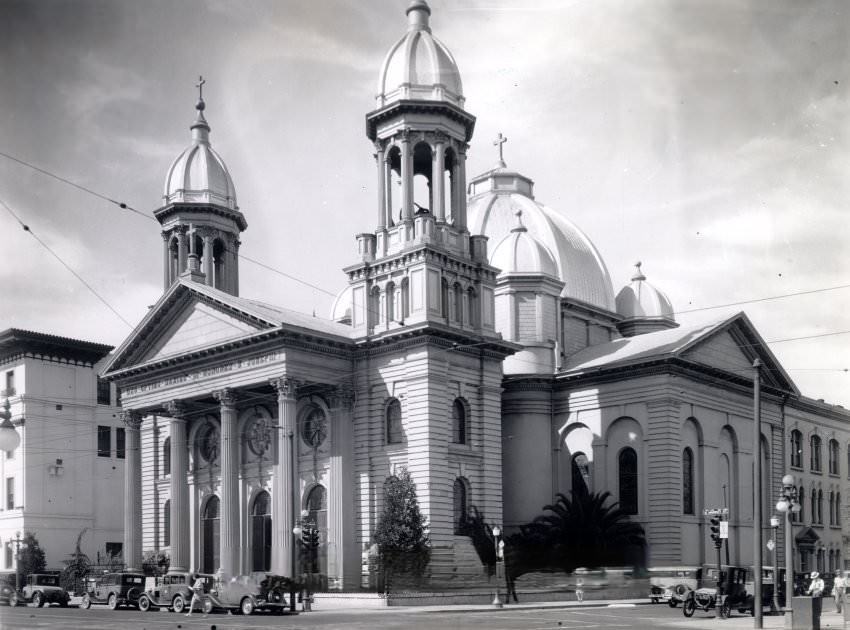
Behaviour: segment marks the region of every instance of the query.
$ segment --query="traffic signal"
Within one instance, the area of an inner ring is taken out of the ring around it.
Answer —
[[[309,548],[315,548],[319,546],[319,533],[317,529],[309,528],[303,528],[301,536],[301,540],[302,544]]]
[[[720,535],[720,516],[711,516],[710,521],[710,525],[711,537],[715,545],[715,547],[719,549],[722,545],[722,541]]]

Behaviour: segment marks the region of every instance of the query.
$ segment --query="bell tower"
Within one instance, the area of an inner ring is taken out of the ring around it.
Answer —
[[[247,223],[237,204],[233,181],[223,160],[212,148],[209,141],[210,127],[204,116],[205,104],[202,92],[205,81],[201,76],[197,85],[199,96],[196,106],[197,114],[191,128],[192,142],[173,162],[166,176],[163,196],[165,205],[155,211],[154,215],[162,226],[163,248],[164,290],[168,289],[179,277],[186,277],[234,295],[239,293],[238,262],[239,234],[247,228]]]
[[[373,142],[377,167],[377,225],[374,232],[358,235],[358,252],[362,262],[347,269],[352,290],[352,326],[366,334],[385,332],[406,325],[425,322],[439,323],[469,332],[494,335],[494,291],[496,270],[488,265],[486,236],[469,236],[466,214],[466,155],[476,119],[465,110],[460,76],[455,60],[447,48],[430,33],[430,8],[424,0],[413,0],[407,10],[407,32],[389,51],[383,63],[378,83],[377,108],[366,116],[366,136]]]

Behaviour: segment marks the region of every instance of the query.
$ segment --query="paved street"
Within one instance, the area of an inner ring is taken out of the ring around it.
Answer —
[[[527,606],[506,607],[500,610],[479,607],[411,608],[395,608],[379,610],[323,611],[293,615],[256,615],[249,617],[237,615],[216,614],[205,617],[197,613],[191,618],[166,612],[142,613],[130,610],[112,611],[102,608],[88,610],[74,609],[20,607],[16,609],[0,608],[0,629],[7,630],[59,629],[64,630],[241,630],[269,628],[301,629],[312,628],[367,630],[376,629],[399,630],[415,628],[513,630],[579,629],[590,628],[632,628],[636,630],[653,630],[660,628],[702,630],[707,629],[739,630],[753,628],[753,618],[739,614],[727,620],[719,620],[712,614],[696,613],[692,619],[683,618],[681,608],[674,609],[661,605],[647,605],[620,607],[580,607],[573,605],[542,608]],[[843,628],[843,619],[834,613],[825,613],[822,619],[822,628]],[[764,628],[783,628],[783,617],[764,617]]]

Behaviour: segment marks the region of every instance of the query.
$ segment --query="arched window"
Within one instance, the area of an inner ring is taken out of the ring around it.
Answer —
[[[171,441],[169,436],[163,443],[162,452],[162,472],[163,476],[170,475],[171,471],[171,455],[170,451],[171,447]]]
[[[252,552],[252,571],[269,571],[271,563],[272,527],[270,504],[270,496],[267,492],[263,491],[258,494],[254,500],[251,512]]]
[[[467,417],[465,405],[460,399],[455,399],[452,408],[452,441],[457,444],[467,444]]]
[[[584,453],[578,451],[571,459],[572,485],[572,489],[574,493],[583,492],[590,492],[591,486],[589,461]]]
[[[213,242],[213,272],[214,276],[213,281],[215,287],[221,289],[224,285],[224,264],[226,248],[222,239],[216,238]]]
[[[373,328],[381,322],[380,304],[380,288],[376,286],[371,290],[368,308],[367,319],[369,327]]]
[[[815,472],[819,472],[822,470],[821,465],[821,441],[820,437],[816,435],[812,435],[810,440],[811,456],[811,470]]]
[[[388,323],[395,321],[395,318],[397,309],[395,308],[396,294],[395,285],[392,281],[386,284],[385,293],[385,304],[386,322]]]
[[[454,286],[454,298],[455,302],[454,307],[455,307],[454,318],[458,325],[463,325],[463,291],[460,285],[456,283]]]
[[[449,303],[449,286],[447,280],[444,278],[442,278],[441,283],[441,312],[443,317],[448,321],[449,317],[450,310]],[[850,454],[850,446],[848,451]]]
[[[682,456],[682,471],[683,479],[682,492],[683,514],[694,515],[694,479],[693,452],[690,447],[685,447]]]
[[[402,418],[401,409],[401,405],[398,399],[392,398],[387,406],[385,414],[386,424],[386,440],[387,444],[397,444],[403,442]]]
[[[836,491],[835,496],[835,525],[841,525],[841,493]],[[842,567],[838,567],[839,569]]]
[[[468,312],[468,324],[472,327],[476,327],[479,325],[478,308],[479,307],[476,293],[472,287],[467,290]]]
[[[790,459],[790,466],[798,468],[802,468],[803,465],[802,460],[802,433],[796,429],[791,432]],[[848,450],[848,457],[850,457],[850,450]]]
[[[810,498],[811,518],[812,524],[817,524],[818,520],[817,513],[817,490],[812,490]]]
[[[818,524],[823,524],[822,510],[823,504],[823,495],[822,490],[817,490],[817,520]]]
[[[455,479],[453,489],[453,505],[454,535],[465,535],[465,527],[468,515],[468,485],[465,479],[459,477]]]
[[[828,495],[828,505],[829,521],[829,525],[831,526],[835,525],[835,499],[834,492],[830,491]]]
[[[627,514],[638,514],[638,478],[637,455],[634,449],[627,447],[620,452],[618,459],[619,495],[619,507]]]
[[[166,500],[163,507],[162,517],[163,529],[163,546],[168,547],[170,546],[170,500]]]
[[[801,523],[804,522],[805,500],[805,492],[802,486],[798,490],[798,502],[800,506],[800,511],[796,515],[796,520]],[[792,516],[794,515],[792,512]]]
[[[401,282],[401,302],[399,311],[399,320],[402,322],[408,318],[410,314],[410,295],[409,280],[405,277]]]
[[[219,544],[220,535],[219,498],[213,495],[206,503],[202,517],[203,554],[202,561],[202,572],[211,574],[216,572],[220,564]]]
[[[839,445],[837,440],[831,439],[829,442],[829,474],[834,475],[839,475]]]

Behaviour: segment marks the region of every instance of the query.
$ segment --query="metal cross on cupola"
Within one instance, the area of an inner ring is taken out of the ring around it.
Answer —
[[[507,142],[508,138],[506,137],[500,132],[497,138],[493,142],[494,146],[497,146],[499,151],[499,158],[497,166],[502,168],[506,167],[503,157],[503,145]]]
[[[196,86],[199,90],[199,100],[203,101],[203,86],[206,82],[202,75],[199,75],[199,81],[196,85]]]

